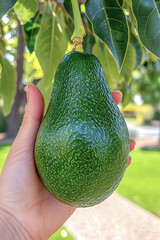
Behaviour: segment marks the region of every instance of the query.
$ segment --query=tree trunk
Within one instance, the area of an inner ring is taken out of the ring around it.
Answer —
[[[7,138],[14,138],[16,135],[17,134],[20,122],[20,115],[19,110],[22,105],[24,106],[25,100],[25,93],[23,87],[22,81],[23,73],[24,52],[25,43],[22,26],[21,25],[19,21],[18,19],[18,37],[17,56],[17,68],[16,66],[17,74],[17,86],[15,100],[11,110],[11,112],[8,118],[7,134]]]

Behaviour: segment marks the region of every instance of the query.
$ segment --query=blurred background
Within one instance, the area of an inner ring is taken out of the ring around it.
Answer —
[[[123,207],[126,203],[128,208],[132,210],[132,215],[135,208],[140,214],[135,210],[135,217],[133,225],[138,221],[139,215],[142,220],[147,218],[150,223],[156,222],[152,229],[156,232],[160,215],[160,60],[156,60],[148,53],[143,56],[143,62],[136,70],[132,71],[130,84],[124,89],[119,88],[118,84],[114,85],[114,89],[120,89],[124,95],[122,105],[119,106],[126,120],[131,138],[136,140],[136,149],[131,153],[132,159],[132,163],[128,168],[122,181],[116,191],[113,197],[113,202],[120,205],[117,211],[123,210],[124,214],[116,213],[123,218],[115,221],[124,222],[121,220],[127,216]],[[9,109],[4,109],[4,103],[0,97],[0,172],[2,168],[7,155],[13,141],[17,133],[22,120],[26,101],[26,84],[39,84],[43,76],[42,70],[38,60],[34,52],[30,53],[26,44],[26,32],[29,31],[29,24],[23,27],[13,11],[11,11],[3,17],[0,23],[0,55],[2,52],[6,61],[5,65],[5,69],[11,73],[11,77],[15,78],[17,83],[15,91],[15,95],[14,104],[8,101],[8,105],[12,105],[10,114],[5,114]],[[99,222],[102,222],[104,209],[109,207],[113,210],[109,200],[106,200],[103,206],[97,206],[95,212],[96,224],[98,224],[99,229],[90,222],[84,220],[93,218],[94,208],[92,214],[88,209],[88,215],[84,216],[84,210],[76,213],[78,228],[75,224],[75,220],[71,218],[66,225],[61,228],[51,239],[101,239],[113,239],[120,240],[123,238],[106,238],[103,234],[105,226],[100,230]],[[132,239],[160,239],[160,235],[155,235],[148,238],[140,238],[140,232],[138,237]],[[42,17],[40,12],[34,30],[36,32],[38,28]],[[5,87],[8,92],[8,83],[6,78]],[[129,223],[129,216],[128,221],[124,227],[125,232]],[[50,95],[46,94],[46,106]],[[0,63],[0,77],[2,70],[2,66]],[[84,224],[87,231],[84,236]],[[16,68],[16,72],[12,69],[12,65]],[[114,211],[110,211],[111,217]],[[81,228],[80,226],[81,220],[83,223]],[[12,95],[12,86],[10,86],[11,92]],[[43,92],[43,87],[39,87]],[[130,230],[131,234],[135,230]],[[127,236],[125,239],[130,240]],[[5,107],[10,109],[10,106]]]

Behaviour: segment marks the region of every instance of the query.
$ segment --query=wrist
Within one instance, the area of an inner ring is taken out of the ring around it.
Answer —
[[[3,240],[10,240],[14,239],[23,240],[31,240],[31,238],[29,234],[26,229],[22,226],[22,224],[18,222],[18,221],[14,216],[10,214],[6,211],[1,208],[0,209],[0,239]]]

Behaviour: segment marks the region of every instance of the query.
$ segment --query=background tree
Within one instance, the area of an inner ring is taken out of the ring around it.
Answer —
[[[122,104],[125,105],[131,100],[133,95],[139,92],[144,100],[144,102],[151,102],[157,106],[159,102],[160,66],[160,3],[156,0],[76,0],[37,1],[39,0],[13,0],[9,1],[1,0],[0,5],[0,18],[2,18],[0,25],[0,95],[3,114],[8,117],[8,122],[7,133],[8,137],[13,137],[16,135],[20,120],[19,116],[23,113],[25,102],[25,88],[26,84],[31,83],[37,84],[44,97],[47,108],[56,69],[60,61],[67,51],[71,51],[74,47],[77,50],[82,51],[81,43],[85,52],[91,53],[95,54],[102,64],[110,90],[120,89],[123,93],[123,99]],[[136,70],[137,75],[132,73]]]

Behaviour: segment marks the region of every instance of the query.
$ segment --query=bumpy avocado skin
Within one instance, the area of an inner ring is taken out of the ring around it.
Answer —
[[[118,186],[124,174],[127,164],[129,153],[129,137],[127,127],[123,117],[113,99],[107,84],[101,64],[94,55],[77,52],[70,52],[64,57],[59,65],[56,73],[48,109],[40,127],[37,137],[35,147],[35,161],[38,173],[45,187],[54,197],[67,204],[78,207],[87,207],[95,205],[106,199]]]

